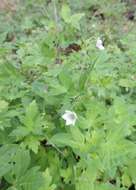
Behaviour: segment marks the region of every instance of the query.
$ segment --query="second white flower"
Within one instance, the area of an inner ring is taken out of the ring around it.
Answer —
[[[100,38],[98,38],[96,43],[96,47],[101,50],[104,50],[105,49],[102,41]]]

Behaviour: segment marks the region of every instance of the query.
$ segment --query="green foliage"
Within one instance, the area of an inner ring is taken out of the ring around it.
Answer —
[[[10,10],[3,10],[0,14],[0,20],[1,24],[0,33],[0,140],[0,190],[117,190],[127,190],[131,187],[136,185],[136,119],[135,115],[136,111],[136,78],[135,51],[136,47],[135,38],[136,31],[134,14],[130,20],[129,16],[131,9],[135,10],[136,5],[125,1],[104,0],[98,1],[94,0],[90,1],[72,0],[60,1],[54,0],[50,1],[40,0],[26,0],[17,2],[16,11]],[[97,49],[96,44],[98,37],[103,41],[104,50]],[[66,120],[75,120],[74,125],[67,125]]]
[[[61,15],[64,20],[66,24],[70,24],[77,29],[81,30],[80,29],[79,23],[80,19],[85,15],[82,13],[80,13],[71,15],[71,13],[70,9],[68,5],[65,4],[62,6]]]

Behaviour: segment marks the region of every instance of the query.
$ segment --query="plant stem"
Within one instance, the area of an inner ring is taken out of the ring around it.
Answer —
[[[56,23],[56,24],[58,30],[59,22],[57,10],[56,4],[57,0],[52,0],[54,13],[54,19]]]

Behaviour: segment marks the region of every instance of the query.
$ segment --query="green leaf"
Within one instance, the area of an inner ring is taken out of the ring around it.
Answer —
[[[123,87],[130,88],[132,88],[136,86],[136,82],[128,79],[120,79],[119,81],[119,85]]]
[[[16,81],[21,81],[19,80],[23,78],[22,77],[19,71],[15,66],[10,63],[6,62],[6,63],[0,65],[0,81],[3,80],[7,80],[7,81],[12,78],[12,79],[16,79]]]
[[[55,96],[63,94],[65,94],[67,91],[66,87],[63,86],[59,84],[53,84],[52,83],[51,88],[48,93],[48,95]]]
[[[8,102],[7,102],[4,100],[0,100],[0,112],[8,108]]]
[[[79,22],[81,19],[85,14],[83,13],[80,13],[72,15],[69,21],[70,24],[75,28],[79,30],[80,30],[80,23]]]
[[[82,148],[84,144],[84,138],[82,134],[79,130],[80,129],[74,129],[72,130],[71,128],[71,134],[67,133],[59,133],[54,135],[49,141],[49,143],[54,144],[61,147],[68,146],[69,146],[74,149],[82,149]]]
[[[61,11],[61,15],[63,19],[66,23],[69,23],[69,19],[71,16],[71,12],[70,8],[67,4],[63,4]]]
[[[25,118],[26,126],[29,126],[29,122],[31,127],[31,121],[33,124],[33,122],[37,116],[38,114],[38,109],[35,99],[34,101],[30,103],[26,109],[26,117]]]
[[[14,145],[5,145],[1,147],[0,150],[0,177],[1,177],[10,171],[12,167],[12,163],[11,162],[16,152],[16,146]]]
[[[84,136],[78,127],[71,127],[70,130],[73,140],[78,142],[80,145],[84,144]]]
[[[67,90],[74,86],[73,83],[71,75],[67,70],[67,67],[63,67],[65,68],[60,72],[59,77],[60,82]]]
[[[127,189],[123,187],[123,188],[118,187],[114,185],[112,185],[109,183],[103,183],[101,184],[97,184],[95,185],[95,189],[93,190],[127,190]]]
[[[128,174],[131,178],[133,183],[136,184],[136,160],[134,159],[135,160],[130,160],[128,164],[127,174],[128,172]]]
[[[44,179],[42,174],[39,170],[39,167],[35,167],[30,169],[26,172],[26,174],[20,177],[16,184],[17,189],[20,190],[37,190],[41,188],[43,185],[44,187]]]
[[[18,138],[16,139],[19,140],[28,135],[29,134],[29,130],[27,128],[20,126],[19,127],[13,130],[10,134],[10,136]]]
[[[72,139],[70,134],[64,133],[60,133],[56,134],[53,136],[52,137],[49,141],[49,143],[54,144],[59,146],[63,146],[70,145],[72,143]]]
[[[56,54],[56,52],[55,48],[54,48],[43,42],[41,45],[41,50],[42,54],[46,59],[46,57],[50,58],[54,58]]]
[[[44,187],[43,187],[39,190],[55,190],[56,189],[56,185],[54,184],[52,184],[52,182],[53,180],[51,175],[49,171],[49,168],[47,168],[43,174],[45,181]]]
[[[46,83],[37,82],[39,81],[34,81],[32,85],[32,91],[37,95],[43,98],[46,96],[47,90],[47,85],[44,84]]]
[[[36,190],[41,188],[44,184],[44,180],[42,172],[39,171],[39,167],[34,167],[30,169],[28,169],[30,164],[30,156],[29,151],[19,147],[15,154],[13,156],[11,160],[12,165],[11,172],[9,172],[6,176],[5,174],[5,179],[7,180],[9,184],[14,184],[14,187],[18,190]]]
[[[25,174],[27,170],[30,163],[30,156],[29,151],[24,149],[25,148],[19,147],[18,147],[16,151],[11,160],[11,163],[12,167],[10,172],[5,175],[5,179],[9,182],[7,183],[13,184],[15,179],[18,180],[21,176]]]
[[[23,144],[35,153],[37,154],[40,143],[40,141],[38,140],[39,139],[33,136],[28,136],[27,139],[26,137],[23,143]]]
[[[7,190],[19,190],[15,187],[8,187],[10,188],[6,189]]]
[[[39,113],[37,105],[35,100],[33,101],[28,105],[26,109],[26,113],[24,119],[23,118],[23,123],[27,128],[29,131],[30,132],[37,132],[35,131],[39,132],[38,131],[40,132],[41,119]]]
[[[100,168],[99,160],[87,159],[86,161],[85,159],[86,165],[86,170],[84,170],[78,180],[79,180],[78,184],[77,185],[77,189],[82,190],[85,188],[87,189],[94,190],[95,185],[95,181],[97,177],[98,173],[98,172]]]
[[[66,4],[65,3],[62,7],[61,11],[61,15],[64,21],[68,24],[70,24],[75,28],[79,30],[80,28],[79,22],[84,15],[84,13],[79,13],[71,15],[71,11],[69,6]]]
[[[128,187],[130,187],[132,183],[129,175],[125,172],[122,176],[122,182],[123,186]]]
[[[12,144],[14,141],[15,140],[14,137],[12,137],[10,136],[11,128],[4,128],[4,130],[0,130],[0,144],[3,145],[8,144]]]
[[[10,183],[13,183],[14,181],[14,177],[15,177],[17,181],[21,176],[25,174],[27,170],[30,163],[30,155],[28,150],[26,150],[23,148],[18,147],[17,151],[16,152],[11,161],[13,163],[12,168],[10,173],[9,173],[5,176],[6,180]]]
[[[28,150],[24,150],[23,148],[19,148],[14,157],[13,160],[15,163],[14,168],[13,166],[13,171],[12,171],[18,179],[19,178],[27,171],[25,170],[27,170],[30,163],[30,155]]]

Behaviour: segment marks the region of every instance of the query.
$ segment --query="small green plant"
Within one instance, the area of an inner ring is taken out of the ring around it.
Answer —
[[[107,2],[106,0],[99,1],[79,0],[55,1],[32,0],[30,1],[19,2],[16,8],[16,12],[9,12],[10,16],[10,20],[4,11],[0,14],[0,20],[2,24],[0,36],[0,151],[0,190],[127,190],[136,186],[136,119],[135,115],[136,111],[136,94],[135,35],[136,31],[135,20],[127,21],[126,13],[130,7],[129,3],[111,0]]]

